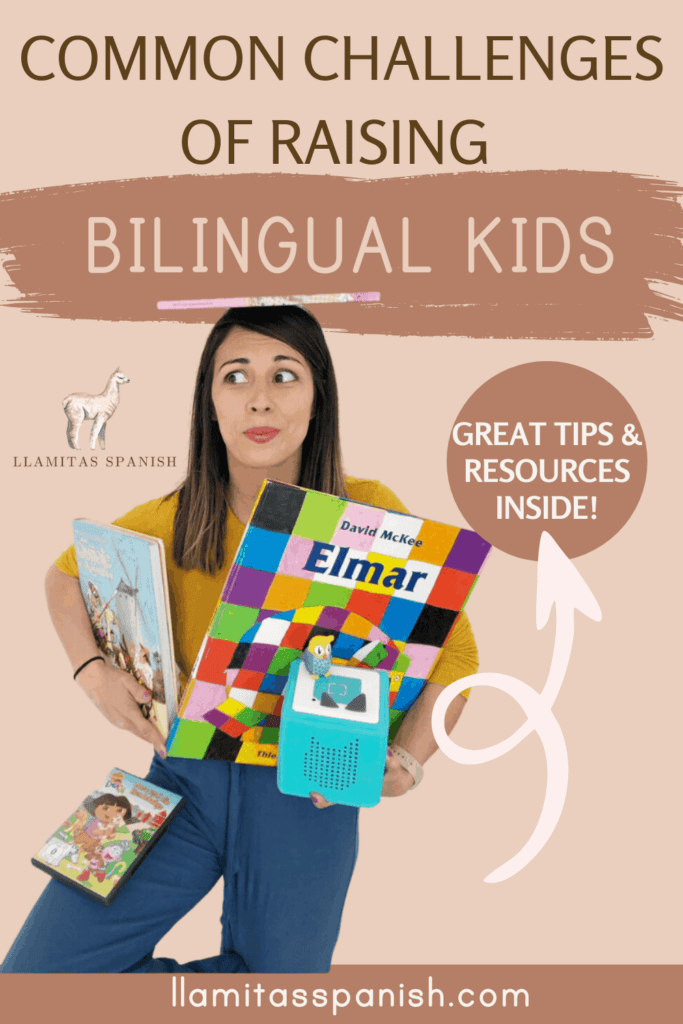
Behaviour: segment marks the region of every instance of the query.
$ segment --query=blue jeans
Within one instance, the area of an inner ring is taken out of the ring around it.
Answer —
[[[344,902],[357,856],[357,809],[339,805],[319,811],[309,800],[280,794],[274,768],[174,758],[165,761],[155,756],[147,779],[186,797],[186,804],[110,906],[103,906],[57,880],[51,880],[34,907],[3,964],[2,972],[43,973],[198,972],[328,972],[339,931]],[[207,894],[222,875],[224,882],[221,953],[182,965],[171,959],[153,957],[154,946],[171,927]]]

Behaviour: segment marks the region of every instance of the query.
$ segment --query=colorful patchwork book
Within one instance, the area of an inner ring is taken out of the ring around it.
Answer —
[[[32,860],[34,865],[106,905],[110,903],[163,833],[184,802],[183,798],[159,786],[117,769],[112,769],[103,788],[90,794],[77,809],[50,838]]]
[[[332,659],[346,665],[380,642],[387,649],[377,667],[390,675],[390,737],[394,735],[409,707],[414,703],[473,588],[492,546],[473,532],[282,483],[265,481],[242,539],[209,630],[201,648],[166,748],[173,756],[275,765],[283,695],[291,662],[300,656],[312,635],[333,636]]]
[[[177,713],[178,697],[178,677],[174,659],[164,546],[162,540],[119,527],[103,525],[83,518],[72,522],[81,590],[98,646],[113,666],[129,672],[153,694],[149,716],[166,738]]]

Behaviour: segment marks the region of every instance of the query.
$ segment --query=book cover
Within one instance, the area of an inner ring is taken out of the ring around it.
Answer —
[[[90,793],[77,808],[52,835],[31,860],[34,865],[106,905],[110,904],[125,883],[161,836],[185,799],[160,786],[115,768],[109,774],[103,787]]]
[[[388,653],[375,667],[390,673],[390,738],[395,734],[404,715],[417,698],[476,583],[492,546],[472,531],[277,482],[265,481],[242,539],[211,624],[196,661],[177,721],[170,732],[168,750],[174,756],[224,760],[263,765],[276,764],[283,693],[291,662],[300,656],[310,637],[318,633],[333,636],[332,657],[338,664],[350,661],[370,641],[382,641]]]
[[[105,525],[84,519],[76,519],[73,526],[81,589],[98,645],[113,666],[130,673],[153,694],[149,717],[166,737],[177,712],[177,673],[174,659],[163,541],[114,526]]]

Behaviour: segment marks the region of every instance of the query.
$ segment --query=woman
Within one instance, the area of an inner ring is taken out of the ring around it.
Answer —
[[[242,764],[166,758],[163,737],[140,711],[152,695],[129,674],[107,666],[99,656],[79,587],[75,554],[71,547],[47,574],[48,603],[54,624],[71,661],[77,681],[109,721],[154,744],[156,754],[147,778],[185,796],[187,802],[164,838],[110,907],[101,907],[56,881],[50,881],[6,959],[4,971],[81,972],[303,972],[328,971],[357,852],[357,809],[331,805],[316,793],[308,801],[279,794],[273,769]],[[335,375],[322,331],[314,317],[302,308],[287,306],[229,310],[213,328],[201,358],[195,389],[187,479],[176,493],[134,509],[115,523],[165,540],[177,659],[185,674],[191,669],[263,479],[267,477],[406,512],[394,494],[377,482],[342,477]],[[431,711],[442,685],[477,671],[476,649],[466,617],[462,615],[427,685],[404,721],[387,756],[383,795],[402,796],[420,780],[421,766],[437,748],[431,732]],[[184,965],[152,956],[157,941],[212,888],[222,874],[225,883],[222,953]],[[462,695],[451,704],[447,728],[454,726],[465,703]]]

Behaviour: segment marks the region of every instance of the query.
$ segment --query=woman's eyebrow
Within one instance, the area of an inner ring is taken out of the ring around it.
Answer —
[[[303,362],[295,357],[282,354],[284,355],[280,355],[274,356],[273,361],[276,362],[287,360],[294,361],[303,366]]]
[[[219,366],[219,372],[223,367],[223,366],[235,363],[242,364],[247,364],[251,361],[247,358],[243,357],[238,357],[225,361]]]
[[[231,364],[249,364],[250,360],[245,357],[238,357],[225,361],[218,369],[218,373],[225,366]],[[279,362],[287,360],[296,362],[303,366],[302,361],[292,356],[281,354],[283,355],[277,355],[273,357],[273,362]]]

